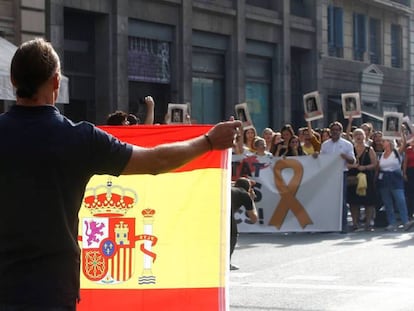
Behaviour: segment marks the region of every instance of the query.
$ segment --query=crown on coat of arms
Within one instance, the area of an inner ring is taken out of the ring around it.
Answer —
[[[155,213],[155,210],[154,209],[146,208],[147,209],[143,209],[141,213],[143,216],[144,217],[153,217]]]
[[[85,190],[84,204],[85,208],[94,216],[101,217],[110,217],[123,216],[137,203],[137,194],[131,189],[125,188],[117,185],[113,185],[111,180],[108,180],[106,185],[99,185],[93,188],[89,188]]]

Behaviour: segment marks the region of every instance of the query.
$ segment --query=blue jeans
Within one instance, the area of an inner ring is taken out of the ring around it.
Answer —
[[[408,223],[408,216],[405,197],[404,189],[393,189],[388,187],[384,187],[379,189],[380,191],[381,197],[386,210],[387,220],[389,225],[395,225],[396,221],[394,210],[394,203],[399,211],[400,217],[403,224]]]

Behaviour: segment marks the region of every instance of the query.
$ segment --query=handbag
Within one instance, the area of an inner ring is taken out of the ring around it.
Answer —
[[[357,174],[358,183],[356,187],[356,194],[360,196],[366,196],[367,184],[367,176],[365,173],[361,172]]]
[[[346,179],[347,186],[353,186],[358,184],[358,180],[357,176],[350,175],[352,176],[347,176]]]

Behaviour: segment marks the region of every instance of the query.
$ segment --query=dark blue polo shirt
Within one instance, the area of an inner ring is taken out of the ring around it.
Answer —
[[[79,285],[80,253],[77,240],[78,234],[78,213],[87,183],[94,174],[108,174],[117,176],[122,172],[131,155],[132,146],[124,143],[87,122],[74,123],[59,113],[58,109],[52,106],[31,107],[13,106],[9,112],[0,115],[0,304],[22,304],[60,306],[73,304],[78,297]]]

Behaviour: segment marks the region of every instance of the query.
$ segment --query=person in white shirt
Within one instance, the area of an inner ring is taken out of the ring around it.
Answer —
[[[387,231],[394,231],[397,229],[397,225],[394,208],[398,208],[400,217],[403,225],[403,229],[407,231],[413,226],[414,222],[410,221],[409,222],[404,191],[404,181],[401,166],[402,160],[402,155],[405,150],[406,143],[404,134],[402,134],[402,142],[399,148],[396,149],[394,140],[384,139],[383,144],[384,151],[379,160],[377,176],[377,186],[386,210],[388,225],[386,228]]]
[[[329,125],[330,132],[331,134],[331,138],[327,140],[322,144],[321,149],[321,154],[338,154],[343,160],[343,187],[342,228],[341,233],[347,233],[347,211],[348,213],[346,202],[346,178],[348,169],[347,164],[352,164],[356,161],[353,144],[347,140],[342,138],[343,128],[342,123],[335,121]]]

